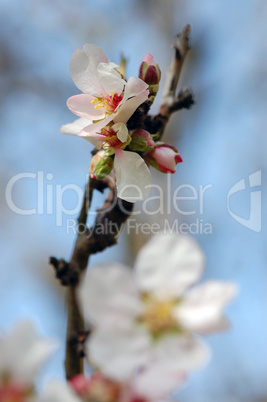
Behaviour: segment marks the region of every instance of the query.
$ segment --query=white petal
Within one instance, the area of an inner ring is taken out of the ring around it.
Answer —
[[[100,63],[98,67],[99,78],[101,83],[104,88],[106,93],[110,95],[113,93],[121,94],[123,90],[126,83],[126,81],[125,80],[121,78],[121,76],[118,71],[114,69],[119,67],[116,64],[112,63]]]
[[[100,62],[109,63],[109,60],[104,53],[103,50],[95,45],[88,44],[84,46],[84,50],[79,49],[75,50],[71,58],[70,63],[70,74],[72,79],[74,83],[82,92],[91,94],[94,96],[98,96],[103,93],[104,89],[99,79],[99,75],[97,69]]]
[[[124,151],[121,150],[116,153],[114,161],[114,167],[118,197],[129,202],[135,202],[139,200],[142,200],[148,197],[150,191],[151,179],[151,174],[145,162],[142,157],[138,154],[134,152]]]
[[[47,386],[45,390],[42,393],[39,399],[39,402],[82,402],[82,400],[77,396],[76,395],[69,385],[65,383],[57,381],[51,381]]]
[[[142,306],[134,280],[133,274],[130,268],[119,264],[96,266],[89,271],[84,282],[81,285],[78,292],[80,301],[88,318],[94,321],[97,326],[116,328],[125,326],[135,318],[142,310]]]
[[[158,367],[163,370],[175,370],[186,373],[190,372],[199,368],[206,363],[210,355],[209,351],[206,345],[198,341],[192,337],[185,337],[174,335],[165,336],[165,337],[155,344],[153,352],[153,359],[151,363],[155,369]]]
[[[114,123],[121,122],[126,123],[135,111],[142,103],[146,101],[148,97],[149,91],[144,91],[139,95],[127,100],[124,104],[122,100],[122,103],[118,110],[118,114],[114,117]]]
[[[176,308],[178,321],[185,327],[193,331],[205,332],[206,333],[213,332],[217,329],[218,325],[221,327],[223,315],[223,311],[226,306],[237,294],[237,288],[234,284],[217,281],[209,281],[191,290],[185,297],[180,305]]]
[[[148,89],[148,84],[147,84],[142,80],[136,77],[130,77],[126,84],[125,88],[124,95],[125,100],[131,97],[139,95]]]
[[[179,297],[184,293],[186,289],[199,279],[202,274],[204,266],[204,257],[202,251],[194,240],[189,237],[167,233],[161,233],[151,239],[139,253],[135,264],[135,268],[137,273],[137,279],[140,289],[145,292],[152,292],[158,297],[166,298],[173,297]]]
[[[61,133],[63,134],[74,135],[78,135],[84,128],[92,123],[92,122],[87,119],[83,118],[79,118],[73,122],[62,126],[60,130]]]
[[[77,95],[70,97],[67,101],[67,107],[75,114],[83,118],[85,118],[89,120],[99,120],[104,118],[105,116],[105,112],[103,108],[95,109],[95,106],[90,102],[95,99],[92,95],[86,94],[79,94],[81,95]]]
[[[126,331],[106,331],[96,330],[90,337],[86,345],[90,362],[100,368],[103,373],[115,380],[124,381],[128,380],[139,366],[146,363],[149,357],[150,338],[145,328],[136,326]]]
[[[228,319],[224,316],[221,316],[216,322],[215,320],[207,326],[206,324],[205,329],[203,325],[199,326],[196,332],[197,332],[202,335],[211,334],[228,330],[231,326]]]
[[[172,368],[164,367],[163,368],[160,364],[156,365],[151,365],[140,371],[134,379],[132,385],[134,393],[141,397],[145,397],[149,401],[159,401],[163,397],[171,393],[184,383],[186,376],[183,372]]]
[[[123,123],[117,123],[112,126],[112,129],[117,132],[117,138],[123,143],[127,141],[129,136],[128,130],[125,124]]]

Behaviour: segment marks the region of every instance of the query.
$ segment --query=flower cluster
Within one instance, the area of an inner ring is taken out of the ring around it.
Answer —
[[[147,197],[149,193],[151,181],[151,176],[148,166],[149,164],[164,173],[174,173],[176,169],[176,164],[182,161],[179,151],[170,145],[156,141],[157,133],[150,133],[142,127],[133,116],[139,107],[147,101],[147,111],[157,92],[161,74],[159,67],[154,61],[152,55],[146,55],[140,67],[139,78],[131,77],[127,80],[119,70],[119,66],[109,61],[103,50],[94,45],[86,44],[82,50],[78,49],[73,53],[70,63],[70,73],[74,84],[84,93],[68,98],[67,107],[80,118],[73,122],[61,127],[61,132],[65,134],[71,134],[80,136],[91,142],[99,151],[92,159],[89,169],[93,178],[101,179],[110,173],[114,168],[118,197],[130,202],[134,202]],[[131,117],[132,122],[130,131],[126,125]]]

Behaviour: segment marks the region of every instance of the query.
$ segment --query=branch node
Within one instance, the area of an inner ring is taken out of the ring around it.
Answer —
[[[187,89],[179,91],[177,98],[173,99],[173,101],[171,105],[169,107],[169,112],[170,114],[176,111],[183,109],[190,109],[193,104],[194,106],[195,102],[194,95],[191,89],[189,88],[187,88]]]
[[[69,335],[68,342],[70,346],[74,349],[76,353],[79,358],[82,358],[86,356],[85,347],[85,343],[86,341],[89,337],[91,335],[92,329],[90,329],[86,331],[74,331]]]
[[[79,277],[79,268],[72,263],[72,264],[68,263],[63,259],[58,259],[54,257],[50,257],[49,262],[49,264],[53,266],[55,270],[56,278],[58,278],[63,286],[70,286],[70,285],[74,286],[78,283]]]

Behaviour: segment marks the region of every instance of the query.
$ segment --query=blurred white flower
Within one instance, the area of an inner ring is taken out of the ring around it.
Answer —
[[[39,337],[31,323],[26,320],[16,324],[12,331],[4,336],[0,334],[0,402],[24,402],[32,401],[34,386],[34,380],[37,373],[48,358],[55,349],[55,343],[49,340]]]
[[[236,286],[230,283],[209,282],[194,289],[188,290],[201,276],[204,268],[204,257],[198,245],[191,238],[167,234],[161,234],[153,238],[140,252],[133,271],[129,268],[118,264],[97,267],[90,270],[86,279],[80,289],[80,300],[86,314],[96,327],[87,344],[87,351],[91,362],[100,368],[106,375],[119,380],[125,380],[131,376],[137,367],[149,365],[156,370],[174,370],[178,373],[191,371],[202,365],[208,357],[207,348],[193,337],[192,331],[209,332],[220,330],[225,324],[223,310],[226,305],[236,294]]]

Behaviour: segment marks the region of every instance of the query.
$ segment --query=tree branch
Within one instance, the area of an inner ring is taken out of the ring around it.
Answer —
[[[54,257],[50,257],[50,264],[54,266],[57,278],[61,281],[62,285],[68,286],[68,319],[66,343],[66,358],[65,362],[66,378],[68,379],[77,374],[83,372],[83,362],[79,353],[73,340],[78,334],[84,332],[84,322],[80,312],[76,297],[76,289],[79,282],[80,275],[87,267],[90,255],[98,252],[117,243],[117,239],[127,219],[130,215],[133,209],[133,204],[120,199],[116,195],[115,182],[113,177],[109,176],[102,180],[89,179],[84,195],[83,203],[77,225],[86,224],[87,217],[94,189],[103,192],[105,188],[110,187],[110,192],[102,207],[98,212],[95,222],[92,228],[78,232],[77,238],[72,256],[69,263],[62,259],[58,260]]]
[[[176,91],[182,68],[187,53],[190,48],[189,43],[189,38],[191,31],[191,26],[187,25],[179,35],[178,33],[174,46],[174,55],[166,75],[162,99],[159,112],[155,117],[147,116],[145,122],[145,129],[152,133],[157,133],[159,141],[162,137],[170,117],[173,112],[180,110],[184,108],[189,109],[194,103],[194,97],[191,89],[181,90],[176,97]]]
[[[50,259],[50,264],[54,267],[57,277],[64,286],[68,286],[68,320],[66,344],[66,355],[65,366],[67,379],[83,371],[83,363],[81,359],[81,348],[79,336],[84,340],[84,322],[77,303],[76,290],[81,274],[87,267],[90,255],[102,251],[115,244],[123,227],[133,210],[134,205],[117,197],[114,177],[108,175],[104,180],[98,180],[89,178],[84,195],[81,211],[77,221],[78,228],[76,241],[70,262],[52,257]],[[174,47],[175,51],[174,57],[167,73],[163,97],[158,115],[151,117],[147,115],[151,105],[149,101],[142,103],[127,123],[128,129],[145,128],[152,134],[157,133],[161,139],[167,123],[172,113],[183,108],[189,109],[194,103],[193,95],[191,90],[180,91],[176,98],[176,91],[183,63],[189,48],[189,36],[191,28],[188,24],[177,37]],[[94,189],[103,192],[106,188],[110,190],[107,197],[97,215],[93,226],[84,230],[87,221],[88,213],[92,200]],[[83,229],[79,231],[81,224]]]
[[[191,25],[186,25],[182,32],[183,33],[178,34],[174,46],[174,56],[171,64],[168,69],[165,82],[161,104],[160,110],[160,114],[164,116],[169,114],[169,108],[172,104],[174,99],[180,75],[185,58],[187,53],[190,48],[189,43],[189,36],[191,32]]]
[[[83,359],[77,349],[73,343],[73,337],[77,336],[80,332],[84,331],[84,321],[79,308],[76,296],[76,285],[71,285],[68,289],[68,319],[66,341],[66,351],[65,366],[66,378],[69,379],[75,375],[83,372]]]

